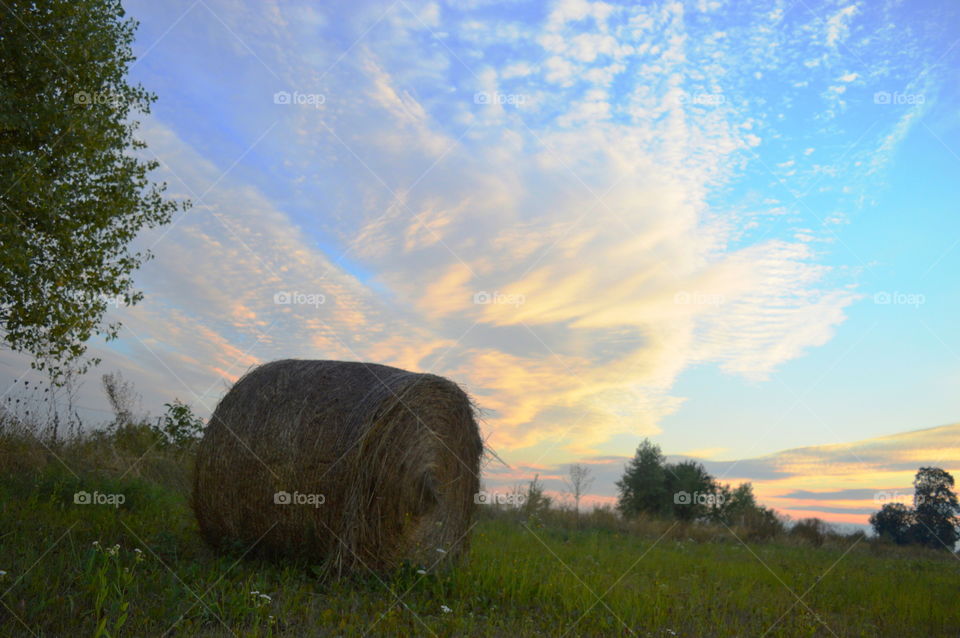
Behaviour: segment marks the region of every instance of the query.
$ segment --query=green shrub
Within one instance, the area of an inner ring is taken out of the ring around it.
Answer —
[[[825,522],[818,518],[807,518],[799,521],[791,528],[790,535],[817,547],[823,545],[825,539],[831,531],[829,526]]]
[[[176,399],[171,403],[164,404],[167,409],[157,426],[152,426],[154,431],[161,437],[161,445],[173,447],[182,450],[192,448],[201,438],[203,431],[203,421],[193,413],[190,406]]]

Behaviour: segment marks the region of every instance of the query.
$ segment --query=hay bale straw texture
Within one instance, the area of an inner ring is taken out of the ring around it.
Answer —
[[[193,505],[204,539],[214,547],[277,557],[303,558],[337,573],[367,568],[381,572],[407,562],[428,567],[459,557],[467,548],[483,448],[471,400],[456,384],[440,376],[411,372],[378,364],[320,360],[282,360],[261,365],[243,376],[219,402],[198,449]]]

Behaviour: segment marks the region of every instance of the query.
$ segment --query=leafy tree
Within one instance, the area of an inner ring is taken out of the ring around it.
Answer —
[[[761,505],[756,500],[751,483],[745,482],[732,489],[727,485],[718,485],[715,494],[717,502],[707,515],[709,520],[740,528],[748,540],[767,540],[783,533],[785,524],[774,510]]]
[[[753,491],[752,483],[746,482],[740,484],[737,488],[732,491],[729,501],[729,507],[733,510],[749,510],[758,506]]]
[[[133,289],[132,273],[151,255],[127,249],[141,228],[166,224],[176,210],[189,206],[164,199],[165,184],[154,184],[146,176],[159,165],[134,156],[145,144],[133,136],[138,126],[135,115],[148,113],[157,96],[125,80],[133,57],[131,46],[137,24],[125,16],[120,0],[8,0],[0,6],[0,210],[0,330],[8,348],[32,354],[34,367],[45,371],[58,384],[69,369],[83,372],[97,360],[84,360],[87,339],[96,334],[115,339],[120,324],[102,325],[108,304],[136,304],[143,295]]]
[[[869,521],[877,535],[902,545],[911,542],[911,535],[914,524],[914,510],[901,503],[887,503],[877,512],[870,516]]]
[[[667,492],[670,496],[670,511],[677,520],[692,521],[707,517],[711,510],[717,504],[717,485],[713,478],[705,469],[702,464],[692,460],[687,460],[674,464],[667,464],[665,474]]]
[[[758,504],[755,508],[748,510],[735,522],[746,530],[748,540],[767,540],[781,535],[785,529],[784,520],[775,510]]]
[[[621,479],[616,483],[619,493],[617,508],[623,516],[630,517],[643,513],[654,515],[666,515],[671,507],[671,496],[668,492],[666,481],[665,459],[661,452],[660,447],[645,438],[637,448],[635,455],[627,465]]]
[[[880,511],[871,516],[870,522],[878,536],[889,538],[899,544],[916,543],[930,548],[952,550],[960,535],[960,504],[953,490],[955,480],[950,473],[940,468],[930,467],[920,467],[914,479],[915,492],[913,509],[899,503],[885,504]]]
[[[758,508],[751,483],[746,482],[733,489],[727,484],[716,486],[714,495],[716,504],[709,513],[709,517],[712,521],[724,523],[728,525],[742,525],[745,517]]]
[[[524,501],[521,507],[522,513],[529,518],[536,519],[543,515],[550,508],[552,501],[551,497],[545,494],[543,485],[538,474],[531,481],[527,487]]]
[[[915,542],[928,547],[951,550],[960,536],[957,531],[960,526],[960,506],[956,495],[953,491],[954,479],[950,473],[940,468],[930,467],[921,467],[915,476],[914,523],[911,536]]]
[[[784,524],[775,511],[757,504],[751,483],[744,483],[733,489],[716,481],[699,462],[689,460],[668,464],[657,445],[645,438],[638,447],[635,456],[628,464],[620,481],[616,484],[619,490],[617,509],[626,518],[642,513],[654,516],[672,517],[685,521],[707,520],[743,527],[752,540],[768,539],[783,532]]]

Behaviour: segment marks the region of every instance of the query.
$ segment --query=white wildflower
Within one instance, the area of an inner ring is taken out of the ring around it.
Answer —
[[[445,605],[441,605],[441,611],[444,613],[451,613],[452,611],[452,609]]]

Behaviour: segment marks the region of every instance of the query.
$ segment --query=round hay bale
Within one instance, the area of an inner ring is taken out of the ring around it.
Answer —
[[[309,560],[337,573],[365,567],[381,572],[407,562],[428,567],[456,558],[465,551],[474,510],[483,445],[470,399],[456,384],[444,378],[376,364],[320,360],[280,360],[257,367],[240,379],[217,405],[198,449],[193,504],[203,537],[214,547],[264,555]]]

